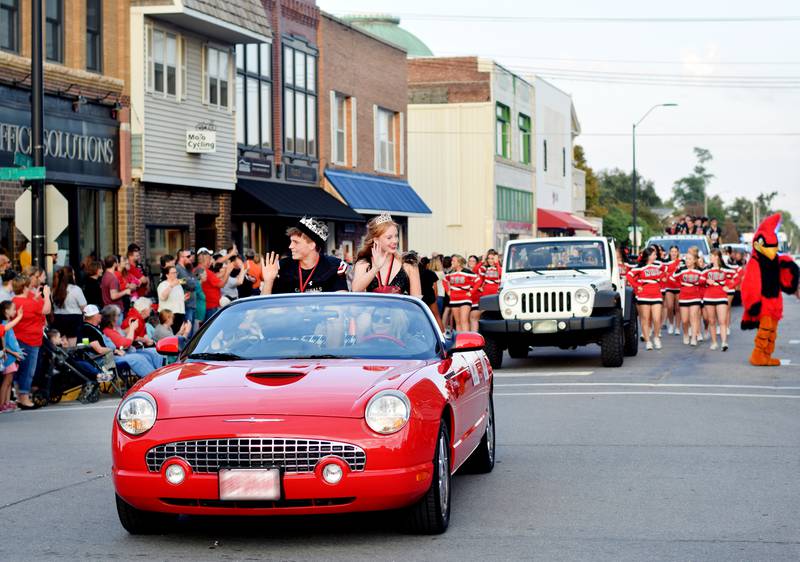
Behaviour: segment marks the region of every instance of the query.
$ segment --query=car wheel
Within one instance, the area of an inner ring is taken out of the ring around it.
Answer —
[[[604,367],[618,367],[622,365],[624,360],[624,344],[623,323],[622,314],[620,309],[615,309],[613,318],[612,325],[600,338],[601,356],[601,362]]]
[[[493,403],[492,397],[490,397],[488,409],[486,430],[477,449],[472,454],[468,460],[468,469],[474,473],[488,473],[492,471],[495,463],[495,425]]]
[[[484,351],[493,369],[497,369],[501,368],[503,359],[503,349],[497,340],[487,336],[485,339]]]
[[[638,312],[634,306],[631,312],[631,318],[624,330],[624,355],[628,357],[636,356],[638,353],[638,333],[639,329],[638,320]]]
[[[128,533],[135,535],[156,534],[158,533],[163,534],[169,530],[168,525],[177,518],[173,515],[140,510],[130,505],[116,494],[116,503],[118,515],[121,524]]]
[[[410,532],[418,534],[440,534],[446,531],[449,524],[451,504],[450,438],[446,424],[441,421],[433,459],[433,476],[431,484],[427,492],[415,505],[411,506],[408,516],[408,526]]]
[[[528,357],[529,353],[530,346],[526,344],[514,344],[509,346],[508,352],[510,357],[516,359],[524,359]]]

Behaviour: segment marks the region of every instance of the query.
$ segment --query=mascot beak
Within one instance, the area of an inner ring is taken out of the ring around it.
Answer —
[[[774,260],[778,254],[778,250],[777,246],[766,246],[760,243],[756,242],[754,245],[754,249],[766,257],[770,260]]]

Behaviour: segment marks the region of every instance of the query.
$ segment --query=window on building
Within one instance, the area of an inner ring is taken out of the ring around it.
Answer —
[[[148,70],[148,91],[170,96],[177,96],[178,50],[178,35],[158,29],[149,28],[147,46]]]
[[[315,157],[317,153],[316,130],[317,124],[316,65],[316,55],[284,44],[283,49],[284,105],[284,150],[289,153]]]
[[[523,114],[519,114],[518,124],[519,130],[520,161],[524,164],[531,164],[531,121],[529,116]]]
[[[86,68],[91,71],[102,72],[102,0],[86,0]]]
[[[347,161],[348,120],[347,115],[348,98],[341,94],[334,94],[334,102],[331,109],[331,119],[334,143],[332,147],[332,159],[335,164],[346,165]]]
[[[45,54],[48,61],[60,63],[64,63],[64,50],[63,46],[64,38],[63,30],[64,26],[64,19],[63,0],[46,0],[45,13]]]
[[[396,126],[398,114],[378,107],[377,114],[376,133],[376,139],[375,148],[377,157],[376,160],[376,170],[389,173],[397,173],[395,153],[396,149]]]
[[[256,44],[236,45],[236,62],[237,74],[236,83],[237,143],[269,150],[272,145],[272,94],[271,71],[271,45],[267,43]]]
[[[545,172],[547,171],[548,167],[548,161],[547,140],[543,140],[543,168]]]
[[[566,178],[566,152],[565,148],[562,148],[562,176]]]
[[[510,158],[511,152],[510,123],[510,109],[505,105],[498,103],[496,107],[496,154],[506,158]]]
[[[205,53],[205,67],[204,71],[205,79],[205,103],[223,109],[229,108],[230,91],[229,84],[231,71],[230,64],[231,57],[229,51],[207,46]]]
[[[0,49],[15,52],[19,52],[19,0],[0,0]]]
[[[533,196],[531,192],[499,186],[497,186],[496,193],[496,218],[500,220],[512,222],[529,224],[533,222]]]

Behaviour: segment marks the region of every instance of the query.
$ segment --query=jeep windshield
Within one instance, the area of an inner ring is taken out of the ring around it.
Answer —
[[[599,241],[576,241],[552,239],[545,241],[533,241],[529,243],[513,244],[509,250],[507,272],[517,272],[547,270],[604,270],[606,266],[605,245]]]

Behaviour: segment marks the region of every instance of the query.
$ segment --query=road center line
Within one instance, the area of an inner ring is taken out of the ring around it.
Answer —
[[[633,387],[656,388],[699,388],[720,389],[785,390],[800,390],[800,386],[783,386],[749,385],[717,384],[663,383],[635,383],[613,382],[569,382],[561,383],[543,382],[541,383],[512,383],[496,384],[495,388],[506,387],[527,387],[531,386],[550,387]]]
[[[508,373],[494,374],[494,378],[508,378],[531,377],[546,377],[569,376],[591,376],[595,371],[568,371],[564,372],[558,371],[540,371],[542,372],[530,371],[532,372],[512,373]]]
[[[538,392],[516,393],[495,393],[494,396],[508,397],[517,396],[622,396],[626,395],[633,396],[682,396],[705,397],[728,397],[751,398],[779,398],[800,399],[800,395],[772,394],[721,393],[683,392],[643,391],[604,391],[602,392]]]

